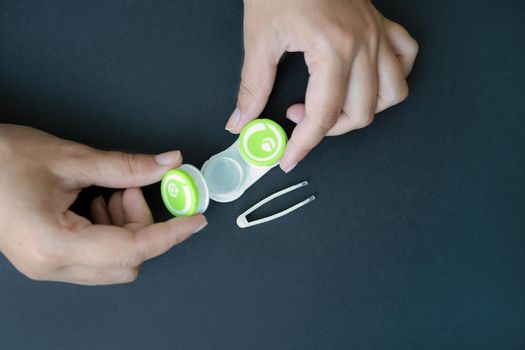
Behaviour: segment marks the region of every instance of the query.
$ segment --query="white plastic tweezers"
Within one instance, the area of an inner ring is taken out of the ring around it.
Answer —
[[[237,225],[241,228],[245,228],[268,222],[276,219],[286,215],[294,211],[315,200],[315,196],[313,195],[289,208],[275,214],[257,220],[251,221],[247,221],[247,216],[260,207],[274,199],[287,193],[305,186],[308,185],[308,181],[304,181],[277,192],[267,197],[248,209],[237,217]]]

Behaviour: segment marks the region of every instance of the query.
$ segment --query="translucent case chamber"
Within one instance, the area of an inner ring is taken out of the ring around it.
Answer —
[[[224,151],[212,157],[205,162],[201,170],[208,185],[210,198],[215,201],[220,202],[230,202],[235,200],[241,196],[244,192],[274,166],[254,166],[249,164],[241,155],[238,149],[238,140],[234,144]]]

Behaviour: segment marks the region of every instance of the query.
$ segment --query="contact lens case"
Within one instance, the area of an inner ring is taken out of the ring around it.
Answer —
[[[189,216],[199,213],[203,213],[208,207],[210,199],[219,202],[231,202],[238,198],[261,177],[278,164],[285,151],[287,140],[286,134],[280,125],[270,119],[255,119],[247,124],[242,130],[238,138],[231,146],[219,153],[212,156],[205,162],[200,170],[189,164],[184,164],[167,172],[164,176],[161,183],[161,195],[166,208],[175,216]]]

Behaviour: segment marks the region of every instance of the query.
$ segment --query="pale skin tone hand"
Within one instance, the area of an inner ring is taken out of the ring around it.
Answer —
[[[406,79],[412,68],[418,49],[417,43],[404,28],[382,16],[369,0],[244,0],[244,44],[245,54],[237,107],[226,125],[226,129],[237,134],[247,122],[259,116],[265,107],[273,87],[278,63],[284,52],[302,52],[310,74],[304,104],[290,105],[286,117],[297,124],[291,136],[285,154],[279,164],[285,172],[291,171],[325,136],[340,135],[369,125],[376,114],[404,100],[408,94]]]
[[[172,219],[166,222],[154,223],[150,210],[139,187],[158,182],[166,171],[181,164],[182,157],[179,151],[172,151],[155,156],[100,151],[74,142],[63,140],[31,128],[5,124],[0,124],[0,212],[0,250],[20,272],[33,279],[66,282],[89,285],[123,283],[132,281],[137,277],[140,266],[144,261],[160,255],[200,230],[207,224],[203,215]],[[107,204],[100,196],[91,203],[91,220],[73,213],[69,208],[76,198],[81,189],[93,185],[126,189],[114,193]]]

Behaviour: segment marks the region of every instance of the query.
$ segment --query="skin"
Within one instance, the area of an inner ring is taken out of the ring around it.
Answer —
[[[368,0],[244,0],[244,42],[245,54],[237,105],[225,128],[233,133],[239,133],[244,125],[261,114],[272,90],[279,60],[285,52],[302,52],[310,74],[304,104],[291,105],[287,111],[287,118],[297,123],[280,164],[284,172],[289,172],[326,136],[340,135],[369,125],[374,120],[374,115],[404,100],[408,94],[406,79],[411,70],[418,51],[418,45],[402,26],[383,17]]]
[[[158,182],[166,171],[182,164],[181,152],[174,151],[155,156],[100,151],[77,143],[60,139],[28,127],[0,124],[0,250],[20,272],[32,279],[58,281],[89,285],[133,282],[143,261],[162,254],[204,227],[207,221],[202,215],[173,219],[156,225],[139,187]],[[290,105],[286,117],[297,123],[280,164],[285,172],[291,171],[325,136],[338,135],[369,125],[377,113],[404,100],[408,93],[406,78],[412,68],[418,49],[417,43],[401,26],[384,18],[368,0],[244,0],[244,29],[245,54],[237,106],[225,128],[237,134],[247,122],[259,116],[263,110],[273,87],[278,62],[285,52],[303,52],[310,76],[304,104]],[[81,189],[92,185],[123,189],[114,193],[107,204],[100,196],[91,203],[91,221],[68,210]]]
[[[203,215],[177,218],[155,224],[148,206],[139,187],[158,182],[166,171],[181,164],[183,158],[178,150],[156,156],[100,151],[74,142],[63,140],[31,128],[0,123],[0,163],[2,167],[0,174],[0,250],[20,272],[32,279],[67,282],[89,285],[123,283],[135,280],[144,261],[162,254],[200,230],[207,224]],[[92,185],[126,189],[114,193],[107,204],[102,197],[95,198],[91,204],[92,221],[69,210],[81,189]]]

